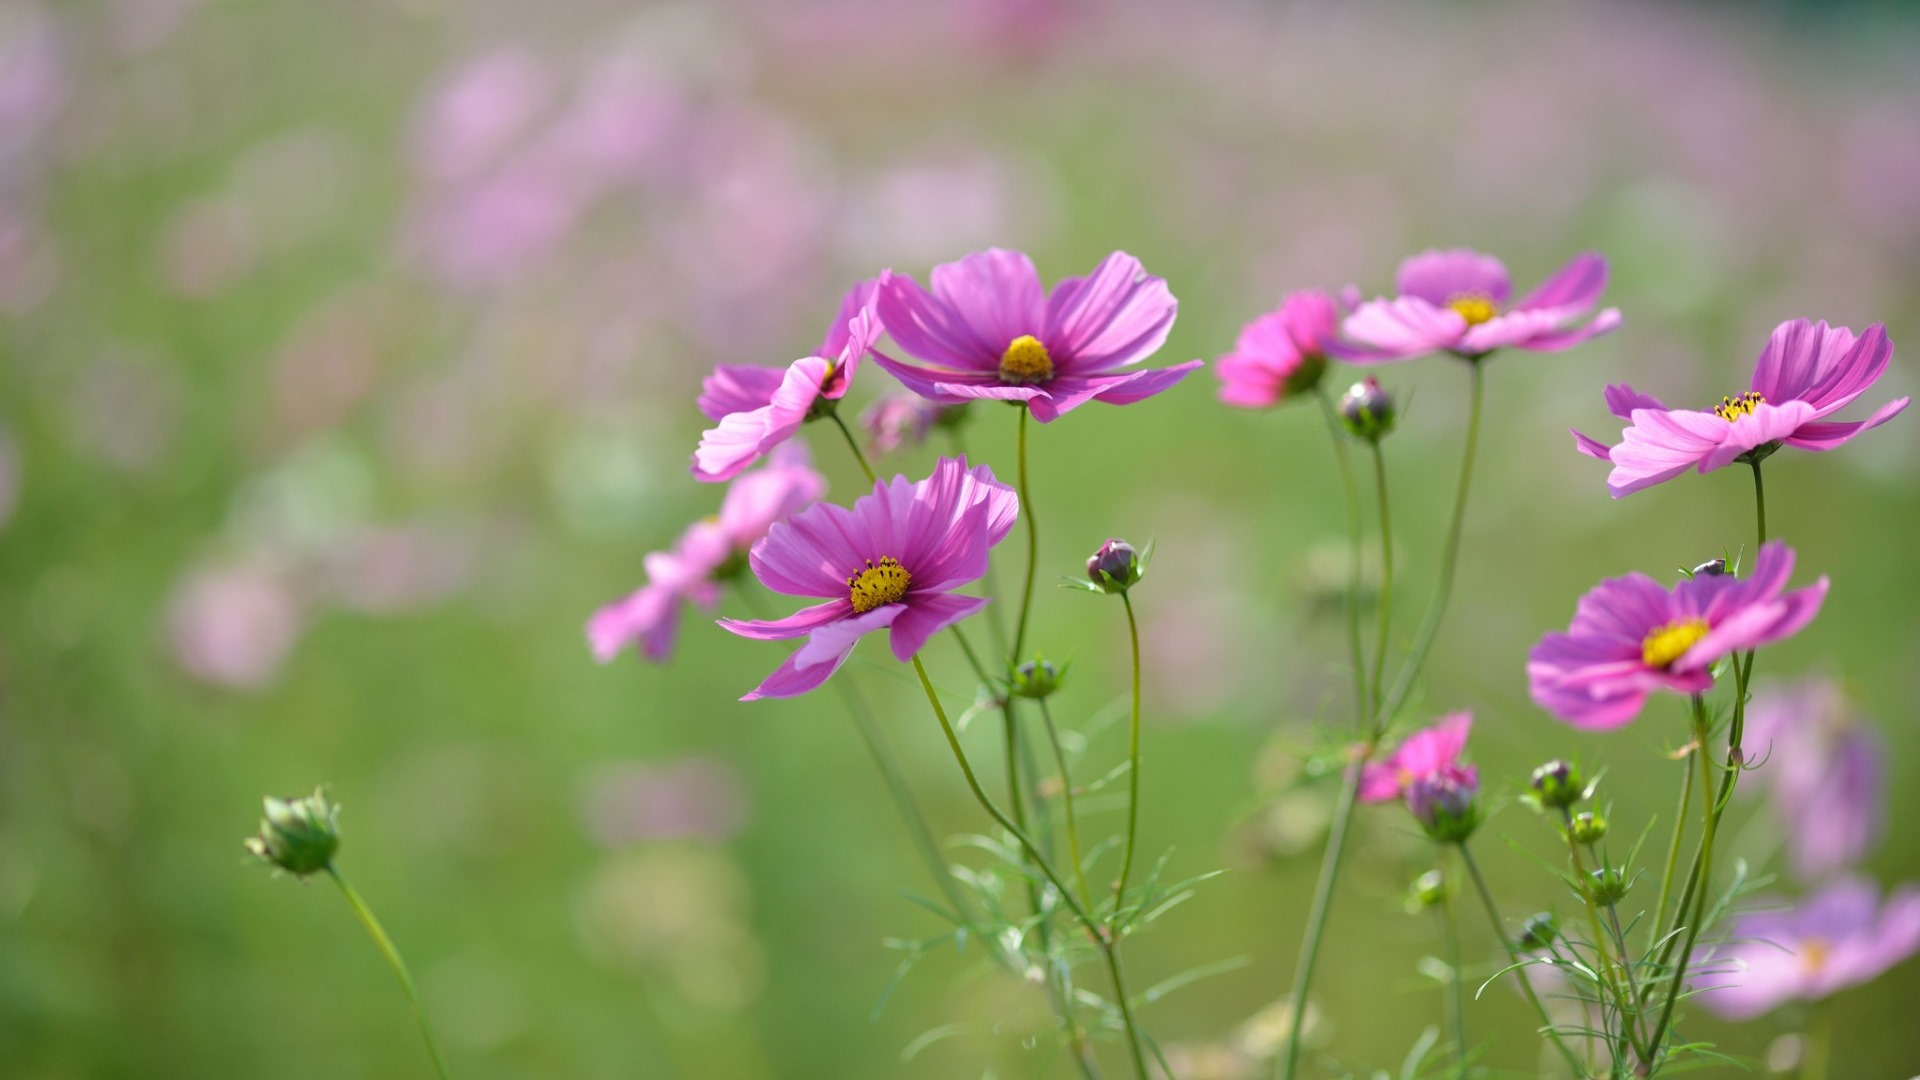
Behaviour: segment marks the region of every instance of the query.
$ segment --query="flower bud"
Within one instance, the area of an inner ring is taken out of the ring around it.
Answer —
[[[1584,797],[1583,780],[1574,766],[1563,760],[1556,759],[1537,768],[1532,772],[1531,785],[1541,806],[1558,809],[1564,809],[1576,804]]]
[[[1605,837],[1608,829],[1607,819],[1602,815],[1589,811],[1574,816],[1571,821],[1570,832],[1576,842],[1583,845],[1591,845],[1598,842]]]
[[[1625,897],[1631,885],[1621,869],[1609,867],[1592,871],[1590,875],[1590,885],[1593,901],[1601,905],[1614,905]]]
[[[1430,870],[1420,875],[1412,884],[1410,894],[1413,908],[1421,909],[1433,907],[1443,902],[1445,895],[1445,880],[1439,870]]]
[[[324,789],[317,789],[312,796],[284,800],[268,796],[264,800],[264,816],[259,834],[244,841],[246,849],[256,857],[286,872],[302,878],[329,868],[340,843],[337,828],[338,807],[327,801]]]
[[[1360,382],[1353,384],[1339,400],[1337,410],[1346,429],[1354,436],[1375,443],[1391,431],[1397,417],[1395,402],[1373,376],[1368,376]]]
[[[1066,674],[1066,667],[1057,667],[1052,663],[1036,656],[1037,659],[1018,665],[1014,670],[1008,687],[1014,696],[1038,700],[1051,696],[1063,685]]]
[[[1404,798],[1408,808],[1430,838],[1438,843],[1460,843],[1469,838],[1480,822],[1477,776],[1473,770],[1447,766],[1416,779],[1407,787]]]
[[[1690,577],[1709,576],[1720,576],[1727,573],[1727,561],[1723,558],[1714,558],[1694,567],[1690,572]]]
[[[1145,569],[1135,549],[1123,539],[1109,539],[1087,560],[1087,577],[1101,591],[1109,594],[1126,592],[1144,576]]]
[[[1516,940],[1516,945],[1524,950],[1547,949],[1557,940],[1559,934],[1556,917],[1550,912],[1540,912],[1528,917],[1523,924],[1519,935]]]

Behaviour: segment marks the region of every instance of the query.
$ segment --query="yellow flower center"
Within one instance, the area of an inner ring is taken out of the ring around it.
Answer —
[[[1456,295],[1448,300],[1446,307],[1462,316],[1468,326],[1475,326],[1489,321],[1499,314],[1498,306],[1489,298],[1483,295],[1470,293]]]
[[[1044,344],[1032,335],[1021,335],[1013,340],[1006,348],[999,366],[1000,377],[1007,382],[1022,384],[1032,384],[1043,383],[1054,378],[1054,369],[1050,355]]]
[[[1816,974],[1824,968],[1830,956],[1830,945],[1823,939],[1815,937],[1803,940],[1798,951],[1803,969],[1809,975]]]
[[[1703,618],[1687,618],[1668,624],[1649,633],[1643,641],[1643,661],[1647,666],[1663,669],[1669,667],[1709,632],[1710,626]]]
[[[1730,423],[1735,421],[1742,416],[1752,414],[1759,404],[1763,404],[1766,400],[1762,394],[1756,391],[1749,391],[1737,397],[1723,397],[1721,404],[1714,407],[1712,411]]]
[[[851,602],[856,612],[863,614],[883,605],[899,602],[907,592],[912,576],[897,560],[889,556],[881,558],[877,563],[868,559],[865,569],[847,578]]]

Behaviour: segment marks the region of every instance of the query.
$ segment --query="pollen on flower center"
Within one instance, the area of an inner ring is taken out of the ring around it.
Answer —
[[[1054,367],[1049,353],[1044,344],[1032,335],[1022,335],[1014,339],[1007,347],[999,364],[999,374],[1004,381],[1021,384],[1034,384],[1047,382],[1054,377]]]
[[[898,602],[903,598],[911,582],[911,574],[893,557],[888,556],[876,561],[868,560],[864,569],[847,578],[851,601],[856,613],[865,613],[883,605]]]
[[[1672,665],[1709,632],[1711,626],[1702,618],[1689,618],[1675,621],[1652,631],[1643,640],[1642,654],[1644,663],[1650,667],[1663,669]]]
[[[1798,950],[1803,970],[1810,975],[1816,974],[1824,968],[1830,955],[1830,946],[1826,940],[1816,937],[1803,940]]]
[[[1446,307],[1462,316],[1468,326],[1475,326],[1489,321],[1499,314],[1498,306],[1489,298],[1480,294],[1457,294],[1447,301]]]
[[[1722,402],[1711,411],[1731,423],[1743,416],[1752,414],[1757,406],[1766,402],[1765,397],[1757,391],[1749,391],[1737,397],[1723,397]]]

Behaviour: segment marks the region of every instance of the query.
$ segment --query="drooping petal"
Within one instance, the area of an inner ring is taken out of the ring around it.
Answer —
[[[1091,400],[1117,405],[1136,403],[1170,389],[1203,364],[1199,359],[1180,364],[1116,375],[1062,376],[1047,384],[1045,393],[1032,398],[1029,406],[1036,421],[1045,424]]]
[[[1730,424],[1715,414],[1681,410],[1634,409],[1631,414],[1631,424],[1623,431],[1621,443],[1611,449],[1610,458],[1614,467],[1608,479],[1608,488],[1615,499],[1670,479],[1691,468],[1696,468],[1725,440]]]
[[[1437,307],[1443,307],[1454,297],[1471,296],[1484,298],[1505,307],[1511,292],[1511,278],[1500,259],[1467,249],[1435,249],[1407,258],[1399,267],[1396,285],[1398,292],[1404,296],[1418,297]]]
[[[890,647],[895,657],[903,663],[912,659],[932,635],[952,624],[975,614],[990,602],[987,598],[966,596],[952,593],[912,595],[904,606],[906,610],[891,624]]]
[[[850,599],[838,599],[803,609],[788,617],[772,620],[752,620],[720,619],[716,621],[722,628],[739,636],[759,640],[782,640],[805,636],[830,623],[852,617],[854,613]]]
[[[1576,448],[1578,452],[1590,457],[1604,461],[1611,461],[1610,447],[1591,438],[1576,430],[1569,429],[1576,442]]]
[[[1108,256],[1085,278],[1070,278],[1058,282],[1047,300],[1044,328],[1037,336],[1052,351],[1056,372],[1082,374],[1102,372],[1138,362],[1155,352],[1164,342],[1177,314],[1177,302],[1163,279],[1148,274],[1135,257],[1116,250]]]
[[[1909,403],[1909,398],[1902,397],[1888,403],[1862,421],[1816,421],[1803,424],[1786,440],[1787,445],[1810,451],[1824,451],[1837,448],[1864,432],[1880,425],[1901,413]]]
[[[904,611],[903,605],[892,604],[876,608],[864,614],[826,624],[815,630],[804,644],[779,665],[759,687],[742,697],[742,701],[798,696],[820,686],[842,666],[859,638],[866,633],[887,626]]]

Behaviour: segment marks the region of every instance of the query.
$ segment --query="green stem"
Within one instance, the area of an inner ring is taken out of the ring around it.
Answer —
[[[1369,707],[1369,680],[1363,652],[1359,614],[1361,541],[1359,500],[1345,431],[1341,424],[1325,386],[1321,385],[1316,391],[1328,429],[1342,483],[1345,499],[1349,547],[1348,578],[1346,593],[1346,618],[1351,665],[1354,679],[1355,729],[1364,731]]]
[[[424,1009],[405,961],[384,929],[362,897],[333,866],[329,864],[327,871],[396,975],[412,1007],[428,1051],[437,1073],[443,1080],[447,1080],[449,1073],[435,1042]]]
[[[1129,736],[1129,791],[1127,824],[1123,860],[1115,888],[1115,912],[1116,918],[1125,900],[1126,889],[1135,854],[1139,797],[1140,734],[1141,728],[1141,658],[1138,626],[1129,593],[1123,591],[1121,595],[1127,618],[1131,644],[1132,670],[1132,703]]]
[[[877,482],[876,474],[859,447],[857,440],[838,413],[834,411],[826,414],[840,431],[854,458],[871,484]]]
[[[1346,836],[1357,801],[1360,776],[1365,764],[1364,757],[1358,757],[1346,767],[1305,931],[1291,991],[1286,1052],[1281,1061],[1280,1077],[1290,1080],[1297,1074],[1301,1045],[1300,1038],[1307,998],[1330,908],[1333,891],[1342,862]]]
[[[1811,1008],[1802,1038],[1802,1050],[1800,1080],[1826,1080],[1831,1048],[1832,1010],[1823,1002],[1815,1002]]]
[[[994,647],[1000,653],[1006,653],[1008,646],[1001,606],[989,605],[987,612],[987,620]],[[975,464],[968,453],[968,448],[960,427],[948,427],[948,437],[955,455]],[[984,593],[989,596],[996,596],[1000,594],[995,566],[990,559],[983,579]]]
[[[1374,721],[1375,730],[1381,730],[1403,704],[1428,655],[1448,606],[1457,566],[1464,519],[1475,461],[1482,412],[1485,359],[1470,360],[1470,407],[1461,468],[1451,520],[1442,555],[1442,569],[1436,592],[1407,659],[1403,663]],[[1375,672],[1376,680],[1384,677],[1384,673]]]
[[[1705,808],[1692,915],[1687,921],[1684,940],[1661,1014],[1647,1043],[1650,1054],[1658,1054],[1678,1001],[1684,992],[1687,969],[1707,910],[1710,896],[1713,846],[1720,814],[1717,800],[1709,800]],[[1707,752],[1708,722],[1703,698],[1697,694],[1693,696],[1693,728],[1700,765],[1700,774],[1703,791],[1712,792],[1713,784],[1711,755]],[[1684,906],[1679,915],[1685,916]]]
[[[1675,817],[1675,824],[1671,841],[1668,861],[1663,875],[1655,913],[1649,927],[1649,948],[1656,944],[1664,925],[1685,828],[1685,819],[1690,803],[1694,772],[1690,767],[1683,769],[1683,786]]]
[[[1380,559],[1382,575],[1377,614],[1378,630],[1373,672],[1384,672],[1391,625],[1391,603],[1393,588],[1393,554],[1388,482],[1384,462],[1384,455],[1380,440],[1370,441],[1378,499]],[[1373,684],[1373,699],[1370,704],[1370,711],[1377,714],[1380,709],[1381,682],[1377,677]]]
[[[1039,704],[1044,724],[1056,763],[1062,792],[1067,839],[1075,877],[1083,901],[1091,906],[1091,894],[1086,881],[1073,798],[1073,788],[1068,765],[1055,723],[1046,700],[1042,697]]]
[[[1758,543],[1764,546],[1768,537],[1764,488],[1761,463],[1758,459],[1750,461],[1754,482],[1756,503]]]
[[[1468,1046],[1464,1016],[1465,1000],[1461,964],[1461,947],[1455,900],[1443,871],[1441,923],[1449,954],[1449,991],[1447,1003],[1450,1009],[1456,1049],[1457,1077],[1465,1080],[1468,1068]],[[1442,851],[1444,865],[1444,847]]]
[[[1020,517],[1025,521],[1028,541],[1028,555],[1021,601],[1012,651],[1009,655],[1010,664],[1018,664],[1024,648],[1037,568],[1037,520],[1034,514],[1029,484],[1028,469],[1027,436],[1029,409],[1023,405],[1020,409],[1017,431],[1017,474]]]
[[[1632,1013],[1632,1001],[1624,995],[1622,973],[1626,962],[1624,950],[1614,954],[1609,948],[1611,941],[1600,920],[1599,905],[1593,894],[1592,881],[1579,845],[1573,836],[1571,811],[1563,807],[1561,811],[1563,822],[1563,833],[1567,842],[1577,893],[1587,914],[1601,988],[1619,1004],[1623,1020]],[[1622,1031],[1634,1051],[1645,1062],[1646,1056],[1638,1042],[1637,1032]]]
[[[1457,846],[1495,933],[1511,963],[1517,965],[1522,963],[1524,959],[1505,929],[1502,916],[1469,848],[1464,843]],[[1563,1056],[1575,1077],[1586,1077],[1587,1071],[1570,1048],[1565,1045],[1546,1008],[1522,970],[1516,967],[1512,973],[1523,994],[1541,1018],[1542,1031]]]
[[[1105,929],[1075,897],[1056,871],[1021,829],[995,805],[980,784],[922,662],[916,655],[912,660],[915,671],[969,789],[983,810],[1014,838],[1035,866],[1060,895],[1063,902],[1105,954],[1139,1079],[1149,1080],[1139,1036],[1128,1000],[1115,942]]]

